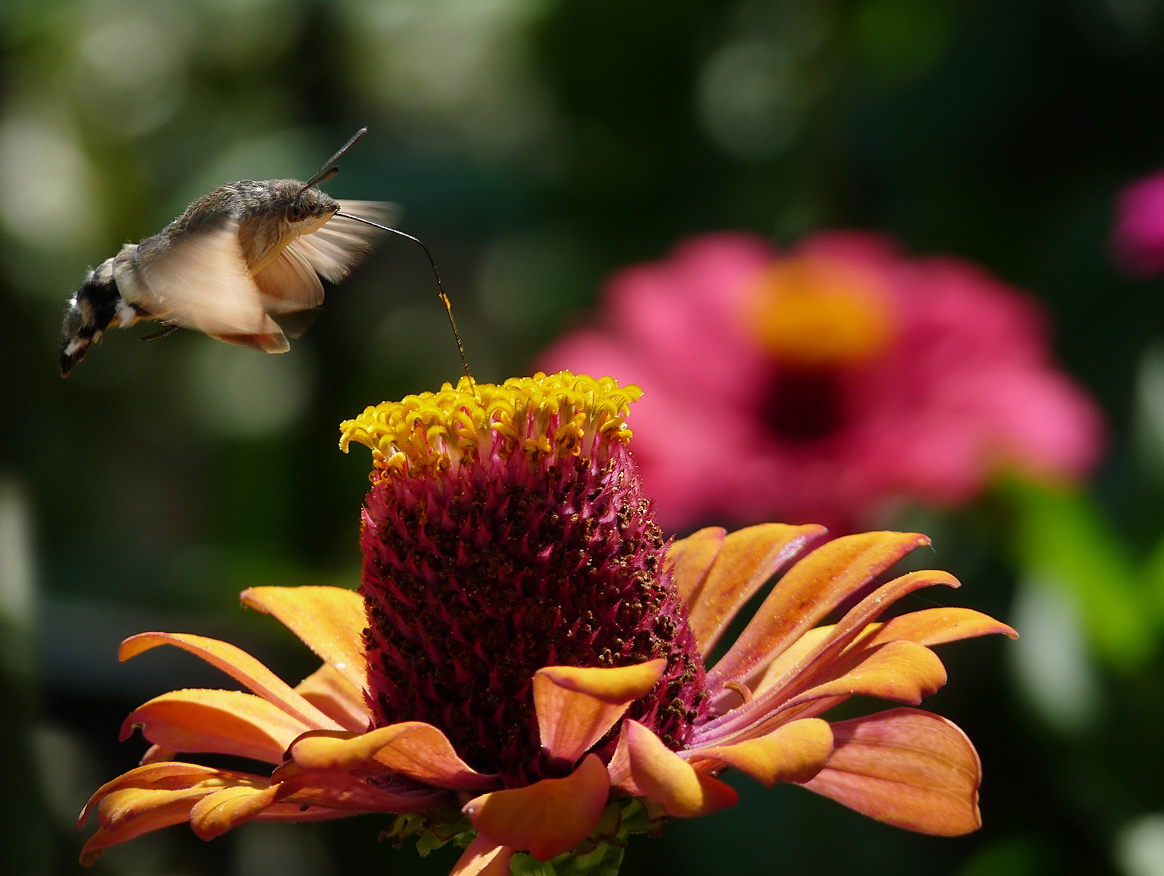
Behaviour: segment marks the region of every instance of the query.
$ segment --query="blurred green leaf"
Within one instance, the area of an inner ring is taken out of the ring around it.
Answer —
[[[1145,573],[1134,556],[1087,494],[1016,480],[1004,485],[1004,491],[1017,510],[1013,541],[1016,557],[1025,574],[1063,588],[1067,596],[1074,601],[1084,622],[1089,642],[1101,662],[1115,671],[1127,672],[1141,665],[1155,650],[1158,628]]]
[[[1005,838],[986,845],[958,871],[958,876],[1020,876],[1037,876],[1052,872],[1052,864],[1049,856],[1037,838],[1024,836]]]
[[[854,39],[860,52],[871,66],[887,80],[902,80],[912,78],[928,70],[941,57],[951,39],[950,5],[939,0],[867,0],[859,6],[853,22]]]
[[[1164,620],[1164,536],[1162,536],[1149,555],[1145,563],[1145,575],[1150,606],[1159,622]]]

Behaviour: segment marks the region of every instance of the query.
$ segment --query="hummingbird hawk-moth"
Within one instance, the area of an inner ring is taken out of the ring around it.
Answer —
[[[276,354],[290,349],[286,335],[297,336],[285,318],[321,306],[325,294],[319,277],[339,283],[371,250],[374,237],[384,231],[415,239],[386,226],[392,207],[382,202],[336,200],[316,187],[339,173],[335,163],[368,130],[362,127],[308,182],[289,179],[232,182],[199,198],[158,233],[135,244],[127,242],[117,254],[89,272],[81,288],[71,297],[64,317],[59,366],[66,377],[109,326],[126,327],[144,320],[158,321],[164,335],[180,327],[195,329],[222,341]]]

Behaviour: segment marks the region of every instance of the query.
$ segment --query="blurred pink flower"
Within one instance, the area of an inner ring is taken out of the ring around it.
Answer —
[[[1099,411],[1082,389],[1050,364],[1043,315],[1035,301],[967,262],[944,256],[908,261],[885,237],[837,231],[811,236],[783,255],[757,235],[726,233],[689,238],[664,261],[632,266],[609,279],[597,325],[571,332],[544,353],[536,365],[544,370],[570,369],[636,381],[645,393],[628,422],[635,434],[635,456],[665,528],[684,528],[715,518],[746,522],[776,518],[791,522],[820,521],[842,530],[878,521],[905,499],[945,507],[969,501],[1002,469],[1055,479],[1079,476],[1096,464],[1104,431]]]
[[[1139,276],[1149,276],[1164,271],[1164,172],[1159,172],[1130,185],[1121,192],[1117,202],[1116,226],[1112,238],[1113,252],[1118,262],[1128,273]]]

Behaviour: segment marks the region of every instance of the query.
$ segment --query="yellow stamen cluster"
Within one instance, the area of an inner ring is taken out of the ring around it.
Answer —
[[[550,376],[540,372],[529,378],[511,378],[500,385],[473,383],[462,377],[455,388],[446,382],[439,392],[408,396],[398,402],[386,402],[366,408],[362,414],[341,424],[340,447],[345,453],[353,440],[373,449],[374,480],[379,472],[398,472],[416,467],[442,471],[474,460],[483,452],[492,452],[496,436],[503,437],[502,452],[506,457],[519,450],[532,459],[575,456],[590,452],[596,438],[627,443],[632,435],[624,420],[630,405],[642,395],[638,386],[621,386],[610,376],[597,379],[564,371]]]

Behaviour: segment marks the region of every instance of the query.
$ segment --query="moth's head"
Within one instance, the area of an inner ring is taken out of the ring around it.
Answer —
[[[365,126],[358,131],[323,165],[319,171],[306,182],[288,181],[299,188],[286,207],[285,218],[298,234],[308,234],[323,226],[340,208],[339,203],[316,187],[331,179],[340,171],[336,163],[368,130]]]
[[[338,201],[316,187],[305,187],[300,183],[298,187],[289,192],[283,218],[301,234],[311,233],[328,221],[340,208]]]

